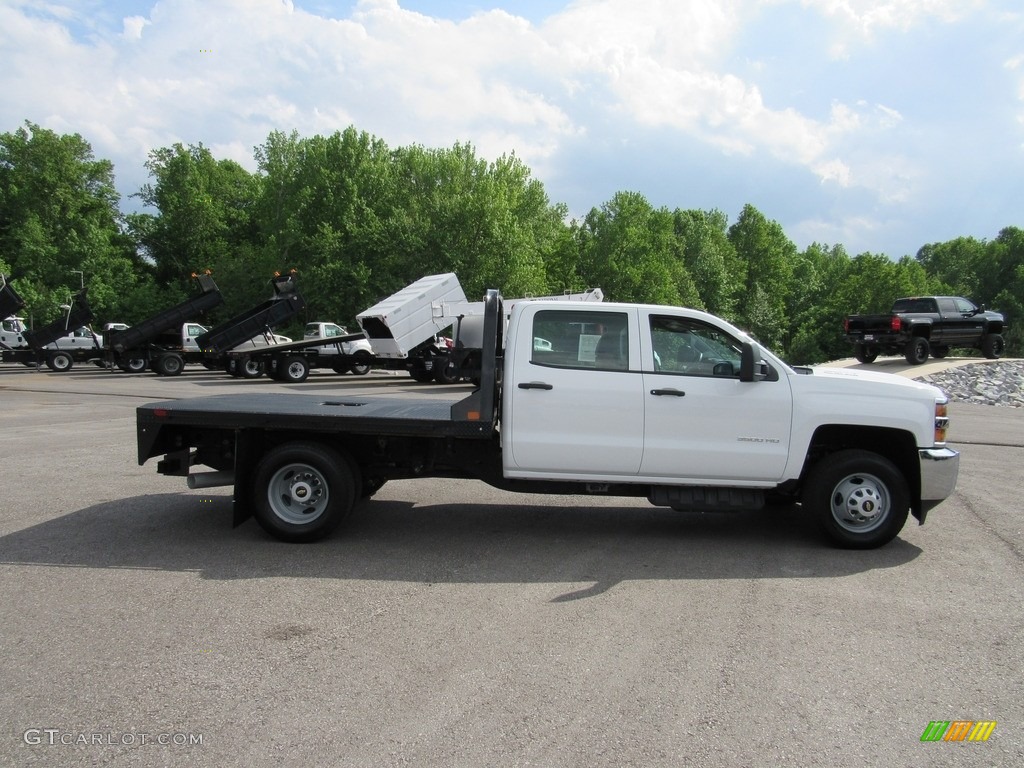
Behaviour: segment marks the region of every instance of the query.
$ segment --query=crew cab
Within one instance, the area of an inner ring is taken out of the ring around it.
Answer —
[[[895,301],[889,314],[879,315],[851,315],[844,319],[844,330],[847,340],[854,344],[856,360],[863,363],[873,362],[880,354],[902,354],[911,365],[923,364],[930,356],[943,359],[953,347],[978,349],[990,360],[1001,356],[1004,346],[1005,321],[1002,314],[985,310],[963,297],[943,296],[899,298]]]
[[[485,300],[479,387],[459,401],[331,394],[240,394],[146,404],[137,410],[139,463],[159,456],[158,473],[187,477],[190,488],[233,485],[236,525],[252,515],[269,534],[291,542],[326,537],[352,510],[357,500],[370,496],[386,482],[412,478],[474,477],[498,488],[521,492],[645,497],[654,505],[689,511],[756,509],[779,500],[801,503],[835,544],[851,548],[879,547],[897,536],[911,513],[922,524],[930,510],[954,491],[960,456],[947,446],[947,399],[936,387],[886,374],[827,369],[793,369],[728,322],[697,310],[651,305],[604,303],[578,306],[550,300],[519,300],[505,330],[500,295],[490,290]]]

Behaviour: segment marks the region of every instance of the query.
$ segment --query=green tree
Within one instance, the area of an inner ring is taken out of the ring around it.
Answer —
[[[78,134],[62,135],[29,122],[12,133],[0,134],[0,249],[16,282],[16,288],[27,303],[27,312],[39,321],[52,319],[59,311],[58,306],[83,284],[89,287],[90,302],[98,316],[110,316],[120,311],[123,297],[129,294],[139,280],[145,279],[145,268],[134,247],[132,240],[124,233],[111,161],[96,159],[88,142]]]
[[[611,300],[658,303],[670,305],[699,306],[701,301],[696,287],[683,261],[675,234],[673,214],[664,208],[654,209],[642,194],[620,191],[607,203],[589,213],[578,231],[581,245],[580,272],[587,284],[600,287]]]
[[[259,181],[233,160],[216,160],[203,144],[187,146],[176,144],[172,147],[153,150],[145,165],[154,181],[143,186],[138,195],[145,204],[156,209],[158,214],[136,214],[130,222],[153,265],[157,283],[163,285],[176,281],[186,290],[193,271],[211,269],[216,277],[222,264],[237,258],[241,249],[254,243],[255,235],[252,213],[259,191]],[[247,273],[253,276],[243,284],[245,294],[252,291],[254,282],[265,282],[271,275],[257,274],[256,265],[251,265]],[[226,292],[226,304],[232,306],[232,294]]]
[[[793,262],[797,248],[785,235],[780,224],[770,221],[749,203],[744,208],[736,222],[729,228],[728,236],[743,266],[743,281],[738,305],[738,320],[769,347],[782,349],[788,330],[786,304],[792,278]]]
[[[736,250],[728,237],[727,228],[728,224],[727,217],[720,211],[678,210],[674,211],[674,230],[681,247],[683,263],[692,277],[700,300],[697,306],[724,317],[732,317],[735,309],[735,297],[740,288],[734,281],[730,267],[737,262]]]

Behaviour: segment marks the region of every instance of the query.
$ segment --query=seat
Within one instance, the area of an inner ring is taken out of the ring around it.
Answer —
[[[595,359],[596,367],[603,369],[620,370],[626,370],[628,366],[628,360],[620,337],[621,331],[603,333],[595,348]]]

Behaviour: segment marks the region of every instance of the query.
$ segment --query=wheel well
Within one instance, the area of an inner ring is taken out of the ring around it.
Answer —
[[[858,449],[870,451],[886,458],[894,464],[906,480],[915,510],[919,503],[920,489],[920,467],[918,462],[916,441],[912,433],[896,429],[850,425],[823,425],[816,430],[812,438],[801,475],[801,483],[805,480],[813,466],[823,458],[841,450]]]

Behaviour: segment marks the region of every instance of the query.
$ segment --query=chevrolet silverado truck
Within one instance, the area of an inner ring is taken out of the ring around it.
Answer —
[[[812,515],[835,545],[871,549],[893,540],[912,513],[919,522],[955,489],[960,455],[947,446],[947,399],[938,388],[887,374],[834,369],[792,368],[729,323],[700,311],[664,306],[610,303],[575,305],[555,300],[517,301],[506,326],[500,294],[490,290],[485,297],[480,385],[461,400],[315,393],[247,393],[150,403],[137,409],[138,463],[159,457],[158,473],[185,477],[191,489],[233,485],[235,525],[253,516],[270,535],[289,542],[323,538],[386,482],[414,478],[475,478],[500,489],[519,492],[646,497],[652,504],[685,511],[760,509],[770,502],[796,502]]]
[[[856,359],[862,363],[871,363],[880,355],[903,355],[911,365],[923,364],[930,356],[944,358],[952,347],[978,349],[988,359],[996,359],[1002,354],[1004,346],[1002,334],[1006,324],[1002,314],[986,310],[961,297],[937,296],[900,298],[895,301],[889,314],[877,315],[851,315],[844,319],[845,338],[854,345]]]

